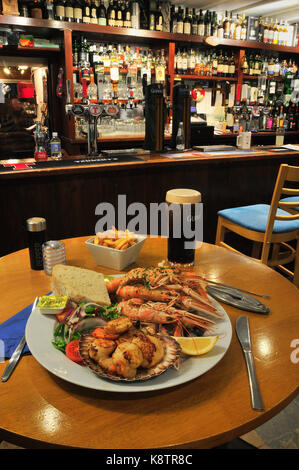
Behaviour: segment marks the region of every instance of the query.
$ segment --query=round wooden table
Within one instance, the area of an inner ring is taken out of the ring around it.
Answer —
[[[99,449],[181,449],[210,448],[222,444],[254,429],[281,411],[298,393],[298,364],[293,360],[291,343],[298,333],[298,317],[299,291],[292,283],[273,270],[246,257],[213,245],[205,244],[196,253],[196,269],[211,279],[256,292],[270,295],[270,300],[263,300],[271,309],[269,316],[245,312],[227,305],[223,305],[231,320],[233,328],[233,336],[229,349],[221,361],[213,368],[200,377],[182,385],[161,391],[126,394],[111,393],[88,389],[65,381],[47,371],[31,355],[23,357],[9,380],[0,384],[0,438],[28,448],[56,446]],[[28,249],[0,258],[1,287],[0,322],[4,321],[33,302],[34,298],[49,292],[50,278],[42,271],[34,271],[30,269]],[[263,412],[253,410],[251,406],[248,379],[243,353],[235,333],[235,319],[242,314],[247,314],[249,318],[256,371],[265,408]],[[96,266],[83,242],[89,237],[66,239],[67,263],[105,273],[118,273],[113,270]],[[136,263],[127,269],[137,266],[152,266],[166,258],[166,239],[147,239]],[[7,362],[0,364],[1,375]]]

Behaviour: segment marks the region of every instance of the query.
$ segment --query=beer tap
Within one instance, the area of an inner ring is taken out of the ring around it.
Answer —
[[[66,80],[67,93],[66,112],[69,117],[72,115],[82,117],[87,122],[88,126],[88,156],[97,156],[102,155],[98,153],[97,141],[98,137],[97,126],[98,118],[103,115],[111,116],[112,117],[118,114],[119,110],[118,106],[116,103],[109,105],[103,105],[101,96],[98,103],[89,103],[87,96],[87,91],[86,82],[83,81],[83,95],[82,104],[72,104],[71,101],[70,84],[70,80]]]

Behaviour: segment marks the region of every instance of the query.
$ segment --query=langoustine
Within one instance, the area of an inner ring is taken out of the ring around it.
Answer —
[[[200,277],[192,272],[181,271],[176,268],[136,268],[130,271],[123,277],[116,278],[107,284],[108,293],[115,296],[120,303],[118,309],[121,314],[125,315],[134,320],[155,321],[161,323],[167,323],[176,322],[179,327],[175,332],[182,332],[181,325],[192,327],[196,326],[201,329],[205,330],[216,323],[211,319],[223,318],[222,317],[210,300],[200,280]]]

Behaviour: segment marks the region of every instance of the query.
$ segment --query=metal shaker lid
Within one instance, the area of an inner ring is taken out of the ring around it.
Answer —
[[[166,202],[172,203],[185,204],[201,203],[201,193],[196,190],[190,189],[180,188],[176,188],[178,189],[174,189],[167,191],[166,196]]]
[[[46,219],[39,217],[33,217],[26,220],[26,222],[27,230],[31,232],[37,232],[42,231],[46,229]]]

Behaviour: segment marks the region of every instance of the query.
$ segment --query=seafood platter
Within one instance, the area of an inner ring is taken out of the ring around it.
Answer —
[[[31,353],[39,363],[53,374],[72,383],[89,388],[115,392],[137,392],[157,390],[178,385],[197,378],[212,368],[222,359],[229,347],[232,334],[231,322],[224,308],[207,293],[205,282],[199,274],[165,266],[147,268],[137,267],[124,275],[106,276],[98,272],[67,265],[56,265],[53,269],[51,281],[51,292],[41,305],[55,305],[55,298],[68,298],[67,303],[61,311],[48,308],[45,313],[39,307],[33,310],[26,327],[26,340]]]

